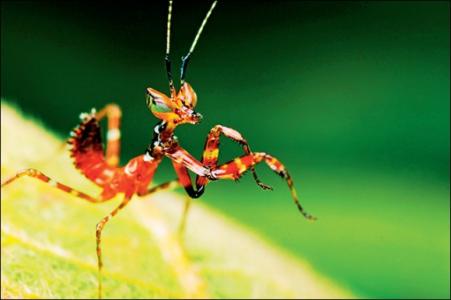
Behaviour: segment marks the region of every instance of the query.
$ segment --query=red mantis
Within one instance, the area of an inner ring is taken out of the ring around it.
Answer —
[[[182,59],[180,79],[181,89],[177,92],[173,82],[170,57],[170,32],[172,9],[172,0],[169,0],[167,27],[167,37],[165,61],[167,74],[169,81],[170,95],[168,96],[151,88],[147,88],[146,104],[148,108],[160,121],[154,129],[153,138],[145,153],[132,159],[124,166],[119,166],[120,142],[120,129],[121,110],[116,104],[109,104],[98,112],[94,110],[80,115],[81,122],[72,132],[68,142],[75,167],[86,177],[102,189],[101,195],[91,196],[52,179],[36,169],[28,169],[19,172],[13,177],[1,184],[2,188],[23,176],[29,176],[40,180],[63,191],[90,202],[97,203],[108,201],[121,192],[124,196],[122,202],[98,223],[96,229],[96,247],[98,266],[98,290],[100,299],[102,292],[101,270],[103,266],[101,244],[102,231],[105,225],[122,209],[129,203],[133,195],[143,196],[180,184],[191,198],[198,198],[204,193],[206,185],[211,181],[226,179],[238,180],[247,170],[251,171],[257,184],[264,189],[272,189],[260,181],[254,169],[255,164],[264,162],[288,183],[294,203],[306,219],[316,219],[306,212],[300,204],[290,175],[282,163],[271,155],[261,152],[252,152],[247,141],[235,130],[218,124],[210,130],[205,143],[202,159],[198,160],[180,146],[174,131],[179,124],[197,124],[203,117],[194,110],[197,102],[197,96],[192,87],[185,80],[187,65],[205,25],[218,1],[213,2],[204,19],[187,54]],[[244,154],[226,163],[218,165],[219,143],[221,134],[242,145]],[[164,156],[170,159],[176,172],[178,179],[150,188],[154,173]],[[105,117],[108,121],[108,126],[106,152],[103,148],[99,123]],[[195,182],[191,182],[190,171],[196,174]]]

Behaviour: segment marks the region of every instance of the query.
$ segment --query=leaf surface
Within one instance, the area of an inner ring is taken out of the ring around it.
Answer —
[[[250,230],[205,205],[200,201],[194,201],[188,216],[186,231],[182,239],[176,234],[185,200],[184,196],[174,192],[160,192],[145,198],[135,197],[127,207],[108,223],[104,230],[102,243],[104,262],[104,297],[111,298],[295,298],[336,298],[353,297],[350,293],[319,274],[306,262],[289,254]],[[121,202],[120,196],[104,204],[91,204],[63,192],[33,178],[22,178],[12,184],[2,188],[1,209],[1,258],[2,298],[93,298],[97,296],[97,273],[95,249],[95,224]],[[24,117],[14,108],[2,101],[1,116],[1,170],[2,182],[18,170],[31,167],[38,169],[53,179],[95,196],[100,190],[76,171],[65,150],[58,151],[63,142],[38,122]]]

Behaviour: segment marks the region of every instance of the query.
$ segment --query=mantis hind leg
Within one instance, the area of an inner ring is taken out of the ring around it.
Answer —
[[[101,244],[102,232],[106,223],[110,220],[123,208],[127,205],[130,200],[130,197],[125,197],[118,207],[117,207],[101,220],[96,226],[96,248],[98,267],[98,298],[101,299],[102,297],[102,266],[103,268],[102,253]]]
[[[122,116],[121,110],[119,106],[113,103],[107,105],[102,109],[96,113],[95,118],[99,121],[106,116],[108,119],[107,144],[105,157],[108,165],[112,166],[116,166],[119,164],[120,152],[120,142],[121,134],[120,130],[121,114]]]
[[[106,148],[105,159],[110,166],[116,166],[119,164],[120,152],[120,142],[121,134],[120,129],[121,115],[122,115],[120,107],[114,103],[110,103],[103,108],[98,112],[95,115],[96,120],[100,122],[104,117],[108,117],[107,143]],[[67,149],[67,144],[72,145],[72,138],[69,139],[61,143],[57,149],[52,154],[40,160],[44,162],[49,162],[53,160],[55,156]],[[82,117],[85,114],[81,114]]]
[[[14,176],[8,179],[0,185],[2,188],[14,182],[18,179],[24,176],[35,178],[44,182],[65,192],[92,203],[98,203],[106,201],[111,198],[96,198],[84,193],[78,191],[68,186],[54,180],[38,170],[30,168],[19,172]],[[102,285],[101,274],[102,266],[101,245],[100,247],[101,239],[101,233],[103,228],[108,221],[121,209],[128,203],[129,199],[130,198],[126,198],[119,206],[108,215],[101,220],[97,225],[96,230],[96,239],[97,245],[96,247],[98,263],[98,274],[99,294],[99,298],[101,298],[102,290]]]
[[[68,186],[57,181],[52,179],[40,171],[32,168],[30,168],[18,172],[14,175],[1,184],[2,188],[12,183],[18,179],[24,176],[35,178],[44,182],[67,193],[75,196],[86,201],[94,203],[99,203],[105,201],[109,199],[101,199],[93,197]]]

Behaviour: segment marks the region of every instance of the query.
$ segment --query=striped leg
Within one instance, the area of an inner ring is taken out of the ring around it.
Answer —
[[[121,111],[120,107],[115,104],[109,104],[106,106],[96,114],[96,119],[99,121],[107,115],[108,121],[107,143],[106,152],[106,159],[107,163],[111,166],[117,166],[119,162],[120,150],[120,139],[121,135],[120,131]]]
[[[242,136],[239,132],[233,129],[220,125],[215,125],[210,131],[208,135],[205,143],[202,161],[203,165],[212,168],[216,167],[218,159],[219,153],[219,140],[221,133],[225,136],[242,145],[244,153],[248,155],[251,154],[250,146],[246,140]],[[257,184],[264,189],[272,189],[271,187],[261,182],[256,174],[254,166],[251,166],[250,169]],[[196,182],[198,187],[203,186],[207,184],[207,178],[203,177],[197,177]]]
[[[231,179],[236,180],[240,178],[242,174],[258,163],[264,161],[269,167],[286,181],[290,189],[293,200],[299,210],[305,218],[312,220],[316,220],[316,218],[305,211],[299,202],[298,198],[292,179],[284,165],[280,161],[268,154],[260,152],[256,153],[253,153],[239,157],[212,170],[212,175],[219,179]]]
[[[117,166],[119,162],[120,150],[120,129],[121,111],[118,105],[112,103],[107,105],[95,115],[98,122],[106,116],[108,117],[107,147],[106,152],[106,159],[108,164],[112,166]],[[56,151],[41,161],[51,161],[54,157],[60,153],[65,149],[67,145],[72,143],[70,138],[61,144]]]
[[[111,213],[106,216],[97,224],[96,229],[96,249],[98,265],[98,298],[101,299],[102,297],[102,269],[103,265],[102,258],[101,243],[101,239],[102,231],[107,222],[111,219],[123,208],[127,205],[130,200],[130,197],[125,197],[118,207],[115,208]]]
[[[2,188],[7,185],[10,184],[21,177],[26,176],[32,177],[40,180],[67,193],[71,194],[77,197],[93,203],[97,203],[102,202],[109,199],[98,199],[76,190],[68,186],[58,182],[52,179],[44,174],[38,170],[30,168],[19,172],[14,176],[8,179],[0,185]]]

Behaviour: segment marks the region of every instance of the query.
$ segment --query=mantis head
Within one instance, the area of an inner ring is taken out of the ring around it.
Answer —
[[[169,97],[163,93],[151,88],[147,89],[146,103],[148,108],[157,118],[169,123],[176,125],[185,124],[183,123],[198,124],[202,118],[202,115],[194,111],[194,109],[197,103],[197,95],[190,85],[186,82],[184,82],[178,93],[174,93],[171,97]]]

